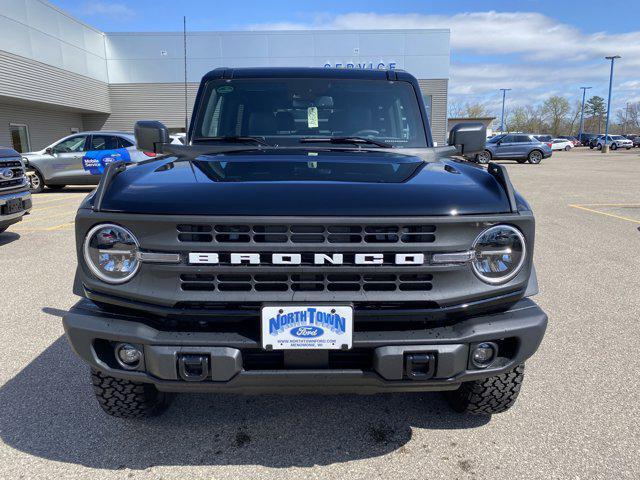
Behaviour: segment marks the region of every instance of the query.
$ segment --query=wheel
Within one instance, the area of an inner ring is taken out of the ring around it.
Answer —
[[[67,186],[65,185],[47,185],[47,188],[51,190],[57,191],[61,190]]]
[[[44,180],[42,176],[38,170],[34,170],[29,173],[30,191],[33,193],[41,193],[44,189],[45,185]]]
[[[616,143],[612,143],[610,146],[610,149],[613,150],[617,150],[618,147]]]
[[[602,148],[602,144],[597,144],[596,148],[598,149],[596,150],[601,150]]]
[[[538,150],[532,150],[528,155],[528,162],[531,164],[538,164],[542,161],[543,157],[543,153]]]
[[[589,143],[589,147],[591,150],[594,149],[594,146],[590,144]]]
[[[629,150],[633,147],[626,147],[626,150]]]
[[[566,151],[570,151],[571,149],[572,148],[568,145],[566,146],[565,146],[564,150]]]
[[[527,162],[527,158],[523,158],[525,159],[516,159],[517,163],[522,164],[523,164]]]
[[[509,372],[482,380],[463,383],[457,390],[445,392],[445,396],[450,406],[457,412],[481,415],[489,415],[504,412],[514,405],[520,391],[524,377],[525,364],[521,364]]]
[[[488,150],[484,150],[484,151],[476,155],[476,162],[480,164],[486,164],[490,161],[491,161],[492,156],[490,152]]]
[[[103,411],[112,416],[122,418],[141,418],[157,416],[164,412],[169,405],[171,397],[167,393],[158,391],[153,385],[113,377],[96,370],[91,369],[91,377],[94,393]]]

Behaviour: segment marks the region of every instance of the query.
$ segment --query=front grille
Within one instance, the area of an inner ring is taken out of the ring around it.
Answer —
[[[435,232],[437,228],[433,225],[414,224],[406,225],[361,225],[357,224],[331,225],[295,224],[297,225],[277,224],[251,225],[247,224],[219,224],[215,225],[201,224],[178,224],[178,241],[192,243],[245,244],[253,243],[258,244],[274,243],[281,244],[387,244],[401,243],[403,244],[432,243],[436,240]]]
[[[430,291],[433,287],[433,275],[425,273],[408,273],[404,274],[382,273],[302,273],[218,274],[197,274],[180,274],[180,283],[183,291],[255,292],[392,292],[397,291],[410,292]]]
[[[16,160],[0,160],[0,170],[5,170],[3,169],[10,168],[13,172],[13,178],[9,180],[4,180],[0,179],[0,190],[3,190],[13,188],[24,185],[24,179],[25,173],[20,161]]]

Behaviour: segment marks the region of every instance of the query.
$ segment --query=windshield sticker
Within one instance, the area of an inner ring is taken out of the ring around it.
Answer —
[[[318,128],[319,125],[318,120],[318,111],[317,107],[313,106],[315,107],[308,107],[307,112],[308,128]]]
[[[229,85],[223,85],[225,86],[221,86],[216,89],[217,93],[222,94],[224,94],[232,92],[234,89],[234,87]]]
[[[120,160],[127,162],[131,160],[129,152],[126,148],[119,148],[121,149],[109,150],[95,150],[86,152],[82,160],[83,169],[93,175],[102,175],[107,165]]]

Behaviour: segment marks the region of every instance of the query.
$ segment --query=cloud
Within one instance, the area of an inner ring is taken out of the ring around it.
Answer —
[[[86,15],[98,15],[122,18],[127,19],[133,18],[135,15],[135,11],[126,5],[127,4],[99,1],[90,1],[85,3],[81,8],[81,12]]]
[[[454,60],[461,54],[467,59],[456,60],[451,67],[450,96],[457,101],[490,101],[501,86],[513,88],[511,97],[524,103],[537,101],[552,92],[577,97],[581,85],[591,85],[593,94],[605,95],[608,81],[608,64],[604,59],[605,55],[617,54],[624,57],[616,63],[617,102],[621,104],[640,95],[640,83],[637,79],[640,68],[640,30],[626,33],[586,33],[574,26],[538,13],[524,12],[500,12],[490,11],[463,13],[448,16],[442,15],[354,13],[331,16],[324,14],[307,22],[293,23],[289,22],[251,25],[250,29],[414,29],[445,28],[451,30],[451,46]],[[467,61],[470,56],[475,58],[473,62]]]

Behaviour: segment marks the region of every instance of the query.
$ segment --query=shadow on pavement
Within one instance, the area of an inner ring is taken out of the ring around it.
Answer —
[[[5,232],[0,234],[0,246],[8,245],[9,244],[20,239],[20,235],[17,233],[9,231],[5,231]]]
[[[459,415],[451,412],[438,394],[388,394],[373,396],[305,396],[178,395],[165,415],[154,419],[130,421],[111,418],[101,412],[91,392],[88,370],[72,352],[65,338],[61,337],[0,389],[0,436],[3,442],[18,450],[47,459],[104,469],[143,469],[158,465],[258,465],[279,467],[324,465],[384,455],[401,447],[411,439],[413,427],[428,429],[461,429],[478,427],[488,422],[488,418]]]

